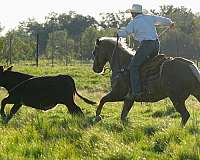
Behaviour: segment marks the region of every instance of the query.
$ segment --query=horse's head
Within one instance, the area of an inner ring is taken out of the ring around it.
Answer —
[[[93,53],[94,58],[93,69],[94,72],[98,73],[102,72],[106,62],[109,62],[111,69],[118,68],[122,67],[119,65],[127,65],[125,64],[129,63],[130,57],[132,57],[134,54],[133,50],[131,48],[127,47],[126,41],[125,39],[121,39],[121,40],[117,45],[117,41],[116,37],[102,37],[101,39],[97,39],[96,42],[96,44]]]
[[[94,60],[93,67],[93,71],[97,73],[98,73],[102,72],[104,67],[106,63],[107,62],[108,62],[110,56],[107,54],[110,54],[111,50],[111,48],[109,44],[105,42],[108,42],[106,41],[101,39],[97,39],[96,42],[95,47],[93,51]]]

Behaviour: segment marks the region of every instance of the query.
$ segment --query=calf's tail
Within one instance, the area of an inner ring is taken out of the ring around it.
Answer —
[[[95,102],[94,102],[82,96],[78,93],[76,89],[75,88],[75,92],[78,96],[79,97],[82,99],[83,99],[83,101],[89,104],[94,105],[97,103]]]

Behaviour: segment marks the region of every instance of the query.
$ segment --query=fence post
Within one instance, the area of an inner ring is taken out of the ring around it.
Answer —
[[[54,64],[54,55],[55,49],[54,36],[54,30],[52,33],[52,49],[51,62],[53,64],[51,64],[53,68]]]
[[[38,64],[39,60],[39,34],[37,32],[36,39],[36,64],[37,68],[38,66],[39,62]]]
[[[66,37],[65,42],[65,63],[66,67],[68,64],[68,52],[67,54],[68,51],[67,46],[68,48],[67,39]]]
[[[12,63],[12,41],[13,37],[12,34],[10,34],[9,39],[9,56],[8,57],[10,66]]]

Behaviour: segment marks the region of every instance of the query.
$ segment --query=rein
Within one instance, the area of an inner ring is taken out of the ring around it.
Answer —
[[[113,57],[116,52],[116,50],[118,46],[119,37],[117,33],[117,42],[114,48],[111,56],[111,60],[110,60],[112,64],[113,60],[112,62],[113,58]]]

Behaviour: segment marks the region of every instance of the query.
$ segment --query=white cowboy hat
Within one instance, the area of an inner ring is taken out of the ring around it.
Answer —
[[[131,9],[126,10],[127,13],[131,13],[129,12],[136,13],[144,13],[144,14],[148,13],[148,11],[143,9],[142,6],[143,5],[137,4],[133,4]]]

